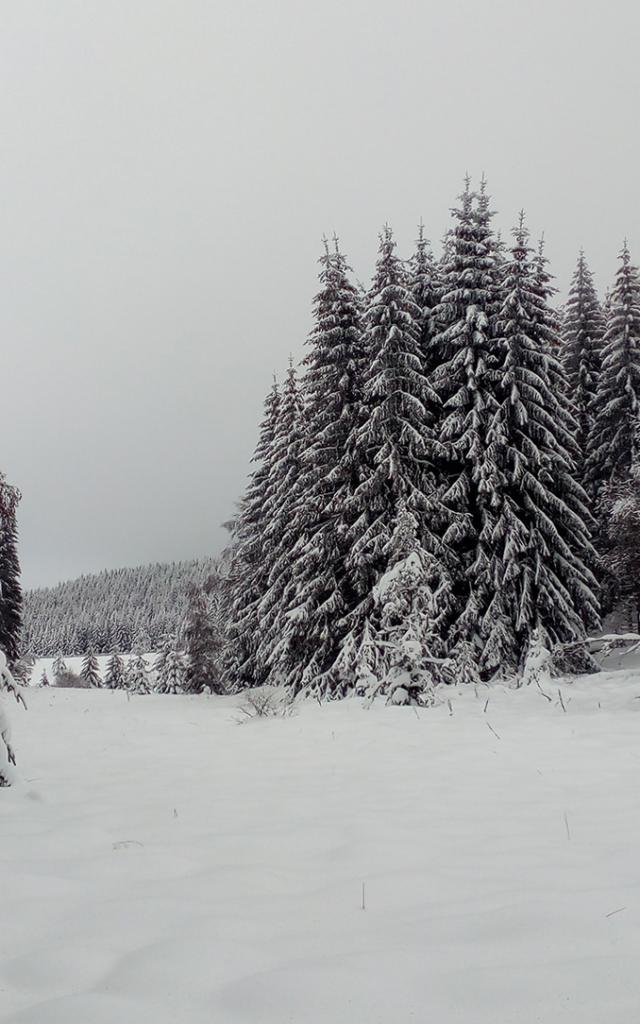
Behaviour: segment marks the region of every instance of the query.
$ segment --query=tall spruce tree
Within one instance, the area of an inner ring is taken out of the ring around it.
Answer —
[[[348,551],[346,567],[354,588],[355,605],[345,617],[346,635],[326,692],[337,695],[353,690],[364,636],[370,631],[375,611],[374,589],[388,569],[393,537],[401,508],[414,516],[419,526],[417,541],[433,558],[441,549],[437,518],[439,513],[433,470],[434,426],[440,401],[425,379],[421,331],[421,311],[413,299],[405,266],[396,254],[392,232],[387,226],[380,238],[378,259],[365,315],[363,339],[366,361],[363,377],[363,416],[350,443],[361,461],[360,480],[346,504]]]
[[[225,646],[225,672],[234,688],[256,685],[256,669],[255,656],[259,638],[259,606],[267,590],[269,569],[265,555],[265,537],[268,521],[269,496],[273,483],[272,469],[273,445],[280,405],[280,392],[275,378],[272,387],[267,397],[257,445],[252,460],[255,465],[237,515],[232,527],[232,556],[229,583],[229,626],[227,642]]]
[[[265,504],[266,525],[264,533],[262,557],[267,576],[267,584],[264,595],[257,606],[258,622],[254,685],[266,682],[276,683],[280,682],[279,665],[281,658],[280,642],[286,627],[286,614],[288,610],[291,579],[291,554],[304,530],[306,495],[302,494],[299,487],[303,455],[309,440],[306,432],[304,402],[296,369],[290,360],[273,438],[271,462],[271,485]]]
[[[199,693],[203,692],[218,693],[225,692],[220,666],[220,651],[221,643],[212,612],[210,596],[210,584],[206,583],[203,587],[190,587],[189,598],[189,607],[184,629],[187,661],[184,685],[185,693]]]
[[[596,495],[609,483],[625,480],[638,457],[638,431],[640,384],[640,280],[637,268],[632,265],[628,246],[626,240],[620,255],[621,264],[617,272],[615,285],[611,295],[610,308],[602,352],[602,367],[594,403],[595,415],[589,445],[589,457],[587,467],[587,480]]]
[[[20,579],[20,567],[17,546],[17,528],[16,513],[21,494],[0,476],[0,650],[4,651],[10,664],[14,664],[19,659],[23,601]]]
[[[488,431],[498,407],[497,391],[502,351],[501,343],[495,339],[495,320],[499,278],[488,197],[484,183],[480,195],[472,192],[468,178],[458,206],[453,212],[455,225],[450,241],[448,257],[443,267],[443,296],[434,314],[439,328],[433,340],[438,362],[431,378],[443,404],[438,433],[441,446],[437,470],[445,485],[443,498],[450,520],[443,541],[453,554],[454,602],[451,618],[450,642],[453,652],[462,644],[473,643],[479,658],[486,644],[486,614],[495,594],[489,569],[501,484],[500,474],[489,450]]]
[[[594,404],[601,370],[604,319],[591,274],[583,251],[581,250],[565,307],[562,325],[562,357],[576,422],[577,476],[581,483],[585,483],[585,470],[593,427]]]
[[[591,546],[580,555],[591,572],[595,572],[598,559],[593,545],[596,534],[596,521],[594,517],[592,497],[586,486],[584,462],[578,440],[579,429],[576,408],[573,401],[563,357],[563,338],[562,334],[564,315],[552,305],[552,299],[557,293],[544,251],[544,239],[540,238],[533,260],[533,274],[532,289],[536,300],[532,312],[533,319],[528,331],[540,351],[551,357],[547,362],[550,390],[558,404],[557,416],[564,450],[570,461],[573,476],[579,489],[576,493],[580,515],[589,531]]]
[[[489,568],[494,596],[487,610],[481,634],[486,640],[481,662],[486,671],[521,667],[533,637],[544,634],[551,645],[573,643],[585,637],[585,625],[597,625],[598,616],[595,581],[585,563],[590,551],[585,496],[573,477],[574,469],[567,447],[571,442],[564,412],[550,385],[550,368],[556,360],[541,343],[538,327],[545,319],[527,232],[521,216],[501,285],[502,303],[495,325],[501,357],[497,408],[488,433],[488,455],[499,471],[498,509],[492,537],[493,550]]]
[[[305,407],[305,433],[307,440],[301,454],[300,472],[297,483],[300,531],[291,553],[291,580],[283,596],[287,611],[280,642],[274,646],[272,660],[282,678],[294,691],[312,684],[322,688],[322,679],[333,664],[344,633],[344,614],[354,602],[346,567],[345,504],[358,482],[358,465],[349,441],[361,418],[363,357],[360,290],[349,281],[349,268],[336,239],[333,251],[326,242],[320,262],[320,289],[314,301],[315,324],[309,338],[302,389]]]

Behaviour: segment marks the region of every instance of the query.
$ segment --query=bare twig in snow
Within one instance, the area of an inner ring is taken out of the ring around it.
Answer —
[[[558,691],[559,701],[563,711],[564,712],[566,713],[567,708],[566,708],[561,691],[559,688]]]
[[[617,909],[610,912],[605,915],[606,918],[609,918],[627,909],[626,907],[622,907]]]
[[[489,722],[485,722],[487,726],[497,739],[500,740],[501,738],[494,729]]]
[[[571,834],[569,825],[567,812],[565,810],[564,815],[564,819],[567,836],[567,838],[570,842],[571,838]]]

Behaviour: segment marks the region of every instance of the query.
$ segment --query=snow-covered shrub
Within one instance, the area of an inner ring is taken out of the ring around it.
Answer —
[[[59,688],[88,688],[89,685],[82,675],[77,673],[67,667],[63,672],[55,675],[54,680],[54,685]]]
[[[0,650],[0,787],[10,786],[10,766],[17,764],[11,740],[11,732],[10,723],[3,695],[10,694],[26,708],[26,705],[18,684],[8,668],[6,656]]]
[[[462,684],[467,685],[475,685],[480,682],[481,676],[477,649],[471,641],[461,640],[454,649],[450,658],[443,663],[443,676],[446,683],[454,685]]]
[[[284,698],[276,691],[265,688],[247,692],[244,701],[239,710],[244,717],[239,719],[239,723],[256,718],[263,718],[286,717],[292,712],[292,701]]]
[[[522,672],[519,678],[519,685],[541,684],[549,682],[552,670],[553,656],[547,637],[541,630],[536,629],[532,634],[529,647]]]

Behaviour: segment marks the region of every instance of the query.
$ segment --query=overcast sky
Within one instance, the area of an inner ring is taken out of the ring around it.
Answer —
[[[633,2],[486,0],[394,0],[226,0],[1,0],[0,327],[2,350],[2,469],[24,492],[19,521],[25,584],[30,587],[109,567],[206,555],[221,548],[227,519],[242,488],[270,375],[301,355],[308,330],[321,237],[336,230],[360,280],[370,279],[380,225],[388,219],[408,256],[420,216],[437,242],[465,172],[487,175],[501,227],[508,229],[524,205],[534,234],[544,229],[557,282],[566,289],[579,247],[584,246],[601,289],[610,283],[624,235],[640,259],[638,84],[639,6]]]

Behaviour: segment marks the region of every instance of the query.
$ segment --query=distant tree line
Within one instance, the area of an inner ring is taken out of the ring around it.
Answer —
[[[214,558],[197,560],[104,571],[98,574],[88,575],[51,587],[27,591],[24,600],[24,620],[21,645],[21,652],[39,657],[54,657],[61,651],[67,656],[82,655],[90,651],[96,654],[128,653],[138,646],[145,652],[158,650],[166,636],[181,636],[189,604],[189,589],[202,587],[216,566]]]

